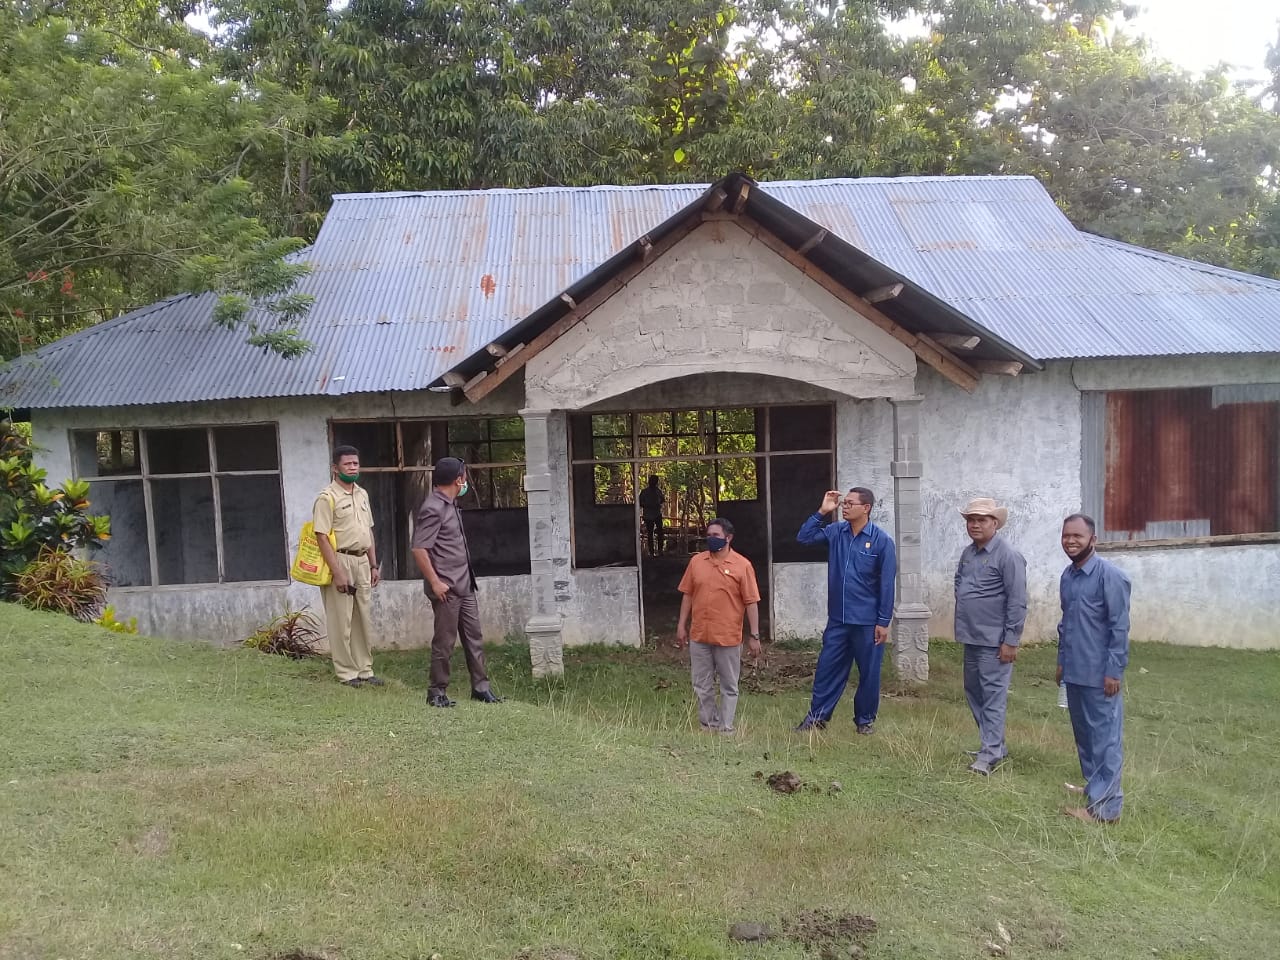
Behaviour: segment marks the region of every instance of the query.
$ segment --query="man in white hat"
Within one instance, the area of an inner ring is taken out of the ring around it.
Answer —
[[[979,730],[981,744],[969,769],[985,776],[1007,757],[1005,724],[1008,690],[1027,613],[1026,560],[999,532],[1007,522],[1008,510],[989,498],[976,498],[960,510],[972,543],[963,549],[955,576],[955,638],[964,645],[964,691]]]

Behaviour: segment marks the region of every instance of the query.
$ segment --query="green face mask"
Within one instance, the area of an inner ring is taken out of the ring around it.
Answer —
[[[337,474],[339,480],[344,483],[355,483],[359,478],[359,472],[351,474],[345,474],[340,471]]]
[[[464,496],[468,493],[469,489],[469,482],[464,480],[458,494],[460,496]]]

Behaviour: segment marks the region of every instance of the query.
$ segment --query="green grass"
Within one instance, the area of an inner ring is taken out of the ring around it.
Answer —
[[[960,690],[956,648],[937,644],[927,695],[886,699],[875,738],[854,737],[846,701],[828,733],[810,738],[787,732],[805,711],[806,688],[743,696],[737,739],[696,734],[685,673],[645,652],[570,651],[563,685],[530,680],[525,649],[499,646],[489,653],[495,688],[513,700],[498,707],[463,702],[452,712],[424,708],[424,654],[378,655],[387,689],[348,690],[333,682],[326,662],[294,663],[260,654],[118,635],[0,604],[0,655],[7,666],[0,721],[0,958],[271,958],[298,951],[339,960],[549,957],[556,948],[579,958],[796,958],[808,955],[798,943],[731,944],[724,931],[733,920],[762,920],[777,928],[798,911],[817,906],[874,916],[880,927],[867,943],[869,958],[981,958],[1001,923],[1012,936],[1011,958],[1258,958],[1273,954],[1280,939],[1280,655],[1138,645],[1127,683],[1126,816],[1116,828],[1095,828],[1062,818],[1060,782],[1078,777],[1067,717],[1055,705],[1051,648],[1024,651],[1015,674],[1009,737],[1014,763],[987,781],[966,773],[960,751],[976,739]],[[753,774],[792,770],[816,788],[789,797],[771,793]]]

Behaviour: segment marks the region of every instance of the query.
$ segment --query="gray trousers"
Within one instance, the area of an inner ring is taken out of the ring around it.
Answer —
[[[733,731],[738,697],[738,686],[741,664],[741,644],[729,647],[701,643],[696,641],[689,644],[692,685],[697,700],[700,724],[704,729]],[[717,706],[715,682],[718,677],[720,686],[720,700]]]
[[[445,695],[450,679],[451,657],[458,639],[461,638],[473,692],[488,692],[490,687],[482,644],[483,640],[477,596],[473,593],[460,597],[450,589],[443,601],[431,598],[434,617],[429,687],[429,695]]]
[[[967,700],[979,729],[981,743],[976,761],[993,765],[1008,755],[1005,743],[1005,724],[1008,693],[1014,665],[999,662],[999,646],[990,647],[964,644],[964,689]]]

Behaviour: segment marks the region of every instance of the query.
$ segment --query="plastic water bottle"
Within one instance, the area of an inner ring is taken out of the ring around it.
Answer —
[[[1058,683],[1058,693],[1057,704],[1060,708],[1067,709],[1068,707],[1067,694],[1064,683]]]

